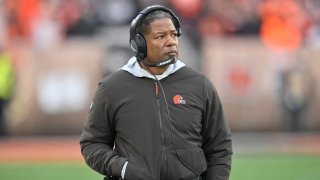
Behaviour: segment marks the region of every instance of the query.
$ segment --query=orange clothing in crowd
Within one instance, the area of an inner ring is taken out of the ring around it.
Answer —
[[[262,39],[266,44],[268,46],[273,49],[284,50],[295,50],[300,47],[303,40],[304,32],[303,33],[306,23],[306,16],[303,10],[295,0],[264,0],[260,5],[259,9],[261,17],[262,22],[260,35]]]
[[[8,31],[11,38],[15,38],[21,36],[26,37],[30,37],[31,32],[31,28],[33,20],[38,16],[39,11],[39,0],[4,0],[4,5],[7,11],[7,17],[9,18],[8,27]]]
[[[171,4],[183,18],[190,19],[191,19],[198,16],[203,7],[204,3],[204,0],[187,0],[189,1],[181,0],[171,0],[169,1]]]

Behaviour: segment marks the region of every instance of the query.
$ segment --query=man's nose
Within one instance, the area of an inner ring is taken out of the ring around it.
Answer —
[[[170,46],[178,44],[177,43],[177,38],[176,37],[168,36],[167,39],[167,45]]]

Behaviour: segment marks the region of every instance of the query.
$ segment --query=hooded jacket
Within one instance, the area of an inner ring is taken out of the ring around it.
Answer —
[[[200,175],[206,180],[227,180],[230,174],[232,149],[231,144],[231,135],[230,130],[224,118],[221,104],[217,93],[210,81],[202,74],[191,69],[179,61],[169,66],[166,72],[156,78],[146,72],[140,67],[134,57],[122,69],[108,76],[100,82],[90,110],[88,120],[85,124],[80,140],[81,150],[87,164],[101,174],[112,177],[119,177],[124,163],[128,160],[124,180],[191,180]]]

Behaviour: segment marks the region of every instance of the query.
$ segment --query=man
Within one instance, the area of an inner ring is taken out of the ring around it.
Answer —
[[[169,9],[157,5],[145,8],[132,22],[130,30],[130,42],[133,50],[137,53],[136,57],[132,57],[127,64],[118,71],[110,75],[100,82],[89,114],[89,118],[84,126],[80,142],[82,153],[88,165],[95,170],[111,179],[140,180],[191,180],[195,179],[216,180],[227,180],[230,174],[232,149],[231,148],[231,134],[228,126],[224,119],[221,104],[216,91],[208,79],[203,75],[184,65],[181,61],[176,59],[178,55],[178,37],[181,33],[179,20]]]

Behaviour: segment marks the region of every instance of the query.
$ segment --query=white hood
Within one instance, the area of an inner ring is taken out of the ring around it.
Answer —
[[[129,59],[128,63],[121,68],[120,69],[128,72],[137,77],[144,77],[152,79],[155,79],[155,77],[149,73],[149,72],[144,69],[140,67],[139,63],[137,61],[136,57],[133,57]],[[155,75],[158,80],[164,79],[165,78],[171,74],[175,72],[181,68],[185,66],[185,64],[179,60],[177,60],[174,64],[170,64],[167,69],[163,74],[159,75]]]

